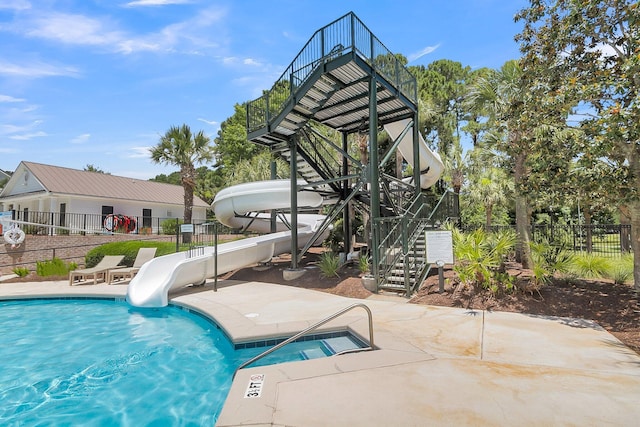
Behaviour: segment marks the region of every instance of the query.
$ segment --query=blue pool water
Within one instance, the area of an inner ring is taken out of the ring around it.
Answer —
[[[214,425],[231,385],[233,373],[237,366],[266,349],[250,343],[238,351],[216,325],[200,315],[172,306],[160,309],[134,309],[124,302],[89,299],[0,301],[0,425],[51,425],[116,426],[168,425],[185,426]],[[325,345],[307,341],[288,345],[258,363],[265,364],[319,357],[330,353]]]

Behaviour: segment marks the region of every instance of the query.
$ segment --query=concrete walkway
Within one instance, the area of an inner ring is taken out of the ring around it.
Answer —
[[[207,312],[237,342],[290,335],[356,302],[363,302],[373,311],[375,351],[240,370],[237,375],[218,421],[218,426],[385,426],[462,425],[485,426],[507,425],[532,426],[568,425],[575,426],[637,426],[640,419],[640,357],[592,321],[405,304],[401,301],[388,301],[380,296],[367,300],[355,300],[314,291],[265,283],[224,281],[214,293],[210,285],[186,290],[173,296],[172,302]],[[0,298],[74,295],[125,296],[126,285],[90,285],[69,287],[65,281],[21,284],[0,283]],[[362,337],[369,337],[365,311],[356,309],[326,325],[323,329],[350,329]],[[252,375],[263,375],[261,394],[258,398],[245,398]]]

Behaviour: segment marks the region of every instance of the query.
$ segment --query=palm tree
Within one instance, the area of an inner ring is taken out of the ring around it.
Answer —
[[[466,100],[475,111],[483,111],[488,117],[488,123],[496,123],[496,129],[503,137],[496,137],[494,141],[500,145],[499,149],[510,157],[513,167],[513,175],[515,187],[520,188],[527,175],[527,161],[529,153],[525,146],[525,133],[522,127],[518,122],[517,110],[522,103],[525,88],[522,84],[522,69],[517,61],[513,60],[505,63],[500,70],[495,70],[477,79],[472,86],[467,96]],[[518,237],[518,242],[516,254],[518,260],[522,263],[524,268],[530,268],[532,264],[531,254],[529,246],[530,236],[529,225],[530,219],[529,210],[529,202],[526,195],[520,191],[516,191],[515,199],[516,211],[516,226]]]
[[[175,165],[180,167],[180,177],[182,185],[184,189],[184,223],[190,224],[192,220],[194,189],[196,185],[196,170],[195,165],[201,163],[208,162],[213,159],[213,149],[209,144],[211,139],[201,131],[193,135],[188,125],[184,124],[181,127],[173,126],[161,137],[158,145],[150,149],[151,158],[154,163],[158,163]]]

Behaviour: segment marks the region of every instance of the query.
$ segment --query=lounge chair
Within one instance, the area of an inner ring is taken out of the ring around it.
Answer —
[[[115,280],[123,279],[122,280],[128,279],[131,280],[139,270],[144,263],[154,258],[157,248],[153,247],[149,247],[147,248],[140,248],[135,259],[132,267],[122,267],[109,270],[107,274],[107,283],[110,284]]]
[[[106,255],[98,264],[91,268],[79,269],[71,271],[69,277],[69,285],[72,286],[75,280],[88,280],[89,278],[93,278],[93,284],[97,284],[98,279],[102,278],[103,282],[106,279],[108,271],[117,267],[120,262],[124,259],[124,255]]]

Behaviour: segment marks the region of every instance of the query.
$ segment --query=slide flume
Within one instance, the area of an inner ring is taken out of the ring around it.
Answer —
[[[438,153],[432,151],[428,146],[420,133],[418,133],[419,137],[419,154],[420,186],[423,190],[434,185],[440,177],[444,171],[444,165]],[[405,134],[398,147],[398,150],[406,161],[414,167],[413,162],[413,133],[410,131]],[[399,120],[399,121],[384,125],[384,129],[394,141],[400,136],[410,121],[409,119]]]
[[[215,247],[203,247],[204,253],[188,258],[188,252],[181,252],[158,257],[144,264],[128,286],[126,299],[131,305],[139,307],[162,307],[167,305],[169,291],[193,284],[199,284],[215,275]],[[217,194],[212,205],[217,220],[231,228],[248,227],[251,231],[266,232],[270,231],[270,214],[247,217],[241,216],[249,212],[288,207],[290,203],[290,180],[272,180],[255,182],[228,187]],[[260,262],[268,262],[274,256],[291,251],[291,232],[287,230],[256,237],[243,239],[218,245],[217,263],[217,273],[221,274]],[[300,247],[305,246],[324,219],[323,215],[298,214],[298,243]],[[319,207],[322,203],[322,198],[319,194],[311,192],[298,192],[298,206],[303,207]],[[278,230],[286,230],[282,222],[277,222]],[[328,231],[317,239],[319,244],[325,239]]]
[[[189,258],[189,252],[181,252],[158,257],[144,264],[128,286],[126,299],[131,305],[139,307],[162,307],[167,305],[169,291],[193,284],[199,284],[215,275],[215,247],[203,247],[203,253]],[[262,233],[268,233],[271,227],[270,214],[242,216],[249,213],[290,207],[290,180],[271,180],[236,185],[221,190],[216,196],[212,204],[217,220],[232,228],[245,228]],[[267,262],[273,257],[291,250],[291,234],[282,222],[277,222],[277,232],[218,245],[217,273],[221,274],[261,262]],[[430,150],[420,134],[419,145],[420,188],[428,188],[435,184],[444,170],[444,166],[438,154]],[[298,247],[304,247],[325,218],[321,215],[298,214]],[[298,207],[321,207],[322,197],[314,192],[297,192]],[[413,168],[413,153],[412,132],[407,132],[397,147],[401,154]],[[395,142],[409,123],[408,119],[385,125],[385,130]],[[314,242],[320,244],[328,234],[329,229]]]

